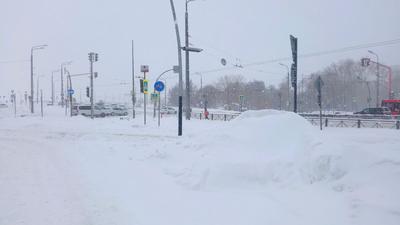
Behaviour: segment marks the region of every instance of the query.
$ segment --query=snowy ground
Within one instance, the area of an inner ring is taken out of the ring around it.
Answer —
[[[400,224],[400,134],[398,130],[330,128],[321,132],[297,115],[275,111],[247,112],[236,120],[229,122],[196,120],[184,121],[184,137],[176,137],[176,117],[163,118],[161,128],[151,116],[148,125],[144,127],[142,118],[134,120],[122,120],[118,118],[90,119],[82,117],[65,118],[62,111],[46,109],[46,118],[35,116],[13,118],[12,113],[0,110],[0,225],[22,224],[37,225],[49,224],[116,225],[140,224],[147,225],[263,225],[268,224],[303,225],[354,225]]]

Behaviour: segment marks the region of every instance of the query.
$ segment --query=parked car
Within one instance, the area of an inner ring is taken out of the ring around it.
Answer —
[[[171,107],[163,106],[160,111],[160,113],[165,114],[177,114],[177,110],[175,108]]]
[[[77,106],[73,106],[72,112],[72,116],[73,115],[77,116],[75,115],[91,116],[91,105],[81,105]],[[106,112],[100,107],[98,106],[94,106],[93,115],[96,117],[104,117],[106,116]]]
[[[112,115],[113,110],[111,106],[107,105],[103,105],[105,106],[97,106],[103,113],[104,111],[105,116],[109,116]]]
[[[355,112],[354,114],[363,115],[391,115],[391,112],[389,108],[385,107],[378,107],[374,108],[366,108],[359,112]]]
[[[114,105],[113,107],[112,105],[112,110],[111,115],[114,116],[126,116],[128,115],[128,111],[126,107],[122,105]]]

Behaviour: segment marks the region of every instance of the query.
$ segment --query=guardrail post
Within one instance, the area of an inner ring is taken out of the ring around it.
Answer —
[[[199,113],[199,117],[201,121],[202,119],[202,113]]]
[[[361,120],[359,118],[357,121],[357,127],[360,128],[361,128]]]
[[[227,115],[225,113],[224,115],[224,121],[228,120],[227,119]]]
[[[211,114],[211,120],[213,120],[214,114]]]
[[[396,129],[399,130],[400,128],[400,123],[399,119],[396,123]]]
[[[325,127],[328,127],[328,118],[325,118]]]

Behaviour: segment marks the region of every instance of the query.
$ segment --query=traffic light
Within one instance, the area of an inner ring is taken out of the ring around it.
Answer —
[[[86,87],[86,95],[89,99],[90,95],[90,88],[88,87]]]
[[[97,62],[98,60],[98,53],[95,53],[94,56],[95,56],[95,60],[93,61]]]
[[[143,80],[143,92],[144,94],[148,94],[148,80]]]
[[[143,87],[144,87],[143,83],[143,79],[140,79],[140,92],[143,93],[144,93],[144,91]]]

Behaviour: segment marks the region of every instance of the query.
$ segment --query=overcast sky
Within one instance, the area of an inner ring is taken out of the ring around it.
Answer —
[[[88,52],[93,51],[99,53],[99,61],[95,65],[95,70],[99,72],[99,78],[95,80],[97,97],[108,95],[120,96],[129,92],[130,86],[117,84],[131,82],[131,40],[135,40],[136,72],[139,76],[139,66],[144,63],[150,66],[150,80],[154,80],[157,75],[177,63],[176,39],[169,0],[115,0],[111,1],[99,0],[1,0],[0,15],[0,95],[4,95],[14,88],[19,94],[28,89],[30,80],[30,66],[29,62],[31,45],[48,44],[45,50],[35,51],[35,76],[44,75],[40,79],[46,96],[49,96],[51,71],[59,68],[62,62],[72,60],[71,73],[84,73],[89,71]],[[400,38],[400,0],[277,0],[198,0],[189,4],[191,44],[204,49],[203,53],[191,54],[191,72],[198,72],[224,68],[220,63],[220,58],[227,58],[228,67],[233,64],[244,64],[291,56],[289,33],[299,38],[299,54],[316,52],[361,44],[391,40]],[[285,78],[286,70],[276,62],[253,67],[238,68],[203,74],[204,83],[215,82],[220,75],[241,74],[248,80],[259,79],[271,84],[277,84]],[[336,61],[347,58],[358,59],[369,54],[363,50],[299,59],[299,74],[306,75],[319,70]],[[400,44],[370,48],[379,54],[382,62],[391,65],[400,65]],[[184,41],[184,8],[185,0],[175,0],[182,41]],[[76,89],[81,90],[89,83],[88,78],[76,78],[74,82]],[[178,79],[171,74],[168,83],[175,83]],[[193,76],[193,81],[199,85],[199,76]],[[14,60],[26,60],[21,62],[8,62]],[[290,59],[282,62],[290,65]],[[59,90],[59,84],[57,79],[56,84]]]

